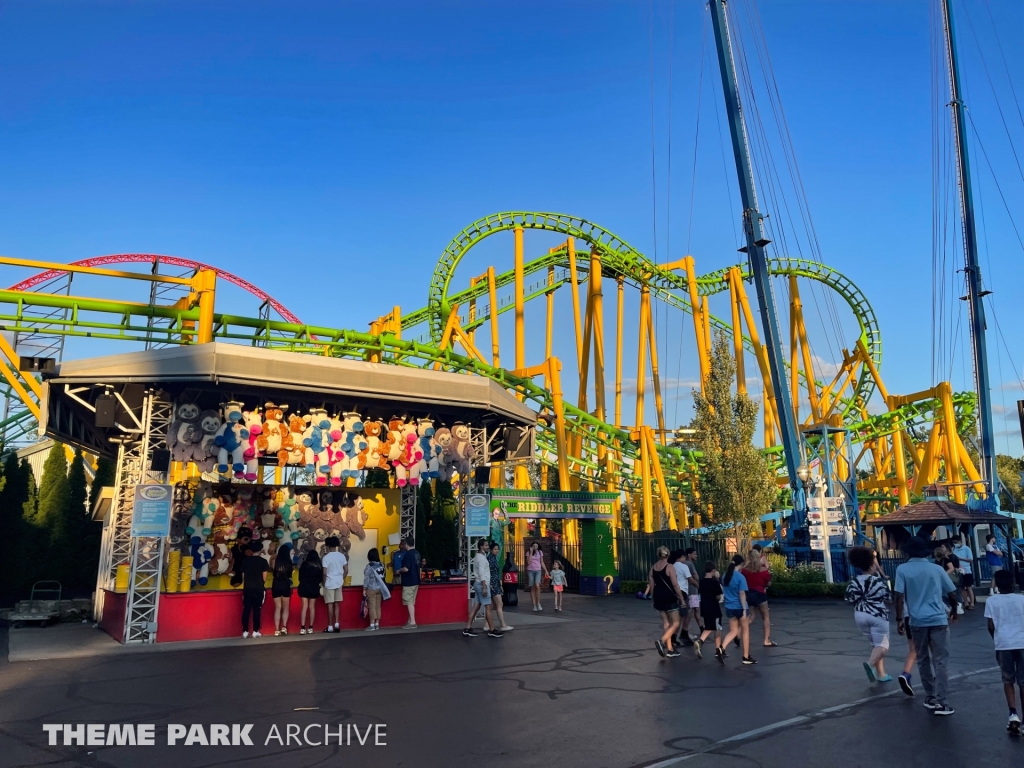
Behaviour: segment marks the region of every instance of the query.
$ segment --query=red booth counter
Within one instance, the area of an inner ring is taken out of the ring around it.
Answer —
[[[184,593],[161,593],[159,605],[157,642],[174,642],[241,637],[242,590],[200,591]],[[416,603],[417,625],[464,623],[468,617],[467,585],[463,583],[429,583],[420,585]],[[101,628],[117,640],[122,641],[126,594],[105,591]],[[370,622],[359,617],[362,594],[362,586],[344,587],[340,618],[342,630],[363,629]],[[401,587],[392,587],[391,598],[382,602],[380,626],[385,627],[400,627],[406,623],[408,615],[401,599]],[[268,588],[262,610],[262,634],[272,636],[274,631],[274,603]],[[293,588],[290,604],[288,633],[297,635],[300,630],[301,601]],[[322,598],[317,598],[314,631],[321,632],[327,627],[327,610]]]

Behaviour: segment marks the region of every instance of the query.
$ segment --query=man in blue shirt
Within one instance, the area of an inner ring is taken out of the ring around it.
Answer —
[[[402,541],[401,546],[404,553],[401,562],[399,573],[401,577],[402,593],[402,601],[408,612],[408,621],[402,629],[413,629],[417,627],[415,616],[415,604],[420,582],[420,568],[421,556],[414,547],[414,539],[410,536]]]
[[[896,569],[895,589],[897,627],[901,635],[909,628],[916,652],[918,665],[926,695],[925,707],[942,716],[952,715],[954,711],[946,702],[948,683],[948,623],[958,619],[955,609],[950,613],[946,600],[953,604],[960,601],[957,589],[943,568],[927,559],[931,549],[927,541],[914,536],[900,547],[910,559]],[[913,695],[908,675],[901,675],[900,684],[905,693]],[[904,625],[904,609],[908,624]]]

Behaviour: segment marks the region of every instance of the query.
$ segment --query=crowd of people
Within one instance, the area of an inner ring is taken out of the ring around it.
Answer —
[[[889,683],[894,679],[885,671],[884,660],[890,648],[890,606],[894,606],[897,633],[908,638],[908,651],[898,682],[905,695],[914,696],[913,671],[916,665],[925,697],[924,706],[938,716],[951,716],[955,711],[948,701],[949,628],[967,610],[975,610],[976,604],[972,550],[962,541],[934,547],[922,538],[912,537],[900,547],[908,559],[896,569],[894,586],[890,584],[874,550],[868,547],[853,547],[849,552],[849,562],[858,572],[847,587],[846,600],[853,604],[855,622],[871,644],[871,654],[863,666],[870,682]],[[989,632],[993,639],[1009,711],[1007,729],[1014,734],[1020,733],[1021,718],[1017,700],[1017,690],[1024,705],[1024,595],[1014,592],[1013,572],[1002,569],[1002,554],[990,535],[986,547],[986,556],[993,568],[993,588],[985,603],[985,615]]]
[[[258,638],[262,636],[262,609],[266,596],[266,574],[272,571],[271,597],[274,602],[274,636],[287,635],[295,565],[288,544],[279,548],[273,568],[260,556],[243,528],[232,551],[234,563],[231,583],[242,586],[242,638]],[[341,631],[340,611],[344,584],[349,575],[349,562],[338,537],[332,536],[324,541],[325,551],[322,559],[316,550],[309,551],[298,566],[297,592],[300,599],[300,635],[312,634],[316,616],[317,598],[323,597],[327,613],[327,625],[323,633],[337,633]],[[401,541],[393,562],[394,586],[401,588],[402,601],[409,618],[402,629],[417,629],[415,607],[420,581],[421,558],[412,536]],[[366,631],[379,630],[382,602],[391,598],[391,591],[386,581],[386,570],[375,547],[367,553],[367,563],[363,572],[363,618],[369,621]]]
[[[705,561],[701,573],[698,569],[696,548],[689,548],[672,551],[662,545],[657,551],[658,559],[649,572],[648,587],[655,609],[660,612],[664,632],[655,644],[658,653],[667,659],[681,656],[680,647],[692,647],[698,658],[703,658],[703,646],[710,637],[714,640],[716,659],[723,665],[728,655],[727,649],[732,642],[742,649],[742,664],[751,665],[758,663],[750,652],[750,627],[756,616],[761,617],[763,629],[763,647],[778,647],[771,637],[771,625],[767,594],[771,576],[762,547],[756,544],[745,557],[739,554],[734,555],[723,576],[713,561]],[[697,637],[690,636],[691,623],[697,626]],[[728,621],[728,630],[724,630],[724,620]]]

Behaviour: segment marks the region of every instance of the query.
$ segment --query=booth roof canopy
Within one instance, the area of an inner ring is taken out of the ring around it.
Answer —
[[[973,512],[965,505],[944,499],[936,499],[905,506],[876,520],[872,520],[869,524],[886,526],[893,525],[942,525],[953,526],[963,524],[1003,524],[1011,522],[1011,518],[994,513]]]
[[[484,377],[282,351],[216,342],[62,362],[48,380],[51,396],[57,395],[61,384],[79,385],[114,384],[160,385],[168,389],[207,387],[228,393],[234,388],[249,391],[301,392],[313,399],[321,398],[410,408],[424,412],[433,409],[465,412],[474,419],[533,425],[536,421],[536,414],[497,383]]]

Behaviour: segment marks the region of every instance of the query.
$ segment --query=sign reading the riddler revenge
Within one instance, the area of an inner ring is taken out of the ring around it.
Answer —
[[[614,493],[601,493],[500,489],[492,489],[490,506],[492,511],[499,510],[509,518],[526,518],[600,520],[610,521],[614,519],[614,503],[618,496]]]

